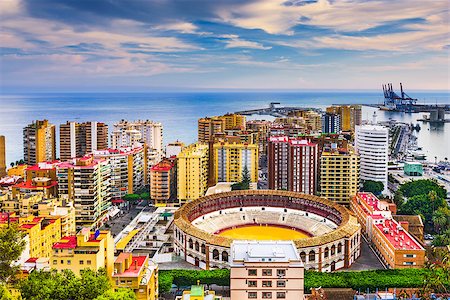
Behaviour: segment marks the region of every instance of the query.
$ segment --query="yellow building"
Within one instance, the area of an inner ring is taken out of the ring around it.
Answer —
[[[215,143],[213,148],[214,150],[214,160],[213,171],[214,169],[215,182],[237,182],[241,181],[244,168],[246,166],[250,176],[251,182],[258,182],[258,146],[255,144],[233,143]]]
[[[206,193],[208,185],[208,164],[209,156],[208,145],[197,143],[189,146],[179,153],[177,160],[177,179],[178,185],[177,189],[178,191],[177,195],[180,202],[185,202],[197,199]]]
[[[219,133],[223,133],[225,129],[225,119],[217,118],[219,117],[214,117],[210,118],[206,117],[207,118],[200,118],[198,121],[198,142],[203,143],[209,142],[210,140],[214,135]]]
[[[21,216],[24,216],[32,214],[35,212],[33,206],[40,202],[43,198],[43,193],[29,194],[21,193],[13,194],[9,192],[7,193],[0,194],[0,207],[1,211],[11,213],[15,213]]]
[[[322,118],[321,114],[316,112],[317,111],[309,110],[297,110],[295,111],[289,112],[288,116],[290,117],[294,116],[303,118],[307,130],[312,131],[320,131],[322,128]]]
[[[330,200],[344,205],[348,205],[351,198],[355,196],[358,191],[359,185],[359,156],[351,151],[341,149],[340,151],[338,149],[328,152],[323,152],[320,159],[320,195]]]
[[[55,160],[56,156],[56,147],[55,130],[55,126],[47,121],[49,120],[38,120],[26,126],[23,130],[23,141],[24,159],[27,164],[33,165],[39,162],[50,161]]]
[[[176,193],[176,172],[174,162],[168,159],[165,159],[156,165],[151,168],[150,175],[151,178],[150,183],[150,195],[151,199],[155,201],[155,206],[166,206],[169,201],[173,199]]]
[[[362,110],[361,105],[342,105],[340,106],[332,106],[326,108],[326,112],[329,113],[337,114],[341,116],[341,123],[342,131],[349,131],[354,132],[355,128],[355,125],[360,125],[362,118]]]
[[[198,281],[197,285],[193,285],[191,286],[191,290],[187,291],[183,291],[183,295],[182,296],[178,296],[174,299],[176,300],[221,300],[222,296],[215,295],[215,291],[211,291],[205,290],[204,285],[200,285]]]
[[[74,208],[73,203],[65,200],[60,200],[56,198],[52,198],[50,199],[44,199],[38,203],[37,208],[37,212],[39,216],[49,217],[53,217],[58,216],[61,220],[61,237],[73,235],[76,233],[75,212],[75,206]]]
[[[226,114],[224,115],[217,118],[219,118],[225,121],[225,130],[237,129],[244,130],[245,130],[246,126],[246,117],[242,115],[236,114]]]
[[[36,258],[49,258],[52,254],[52,247],[54,243],[61,239],[61,218],[56,216],[57,217],[35,217],[31,219],[29,217],[24,219],[29,219],[23,223],[18,227],[22,230],[28,234],[29,238],[30,250],[29,257]]]
[[[7,175],[10,176],[19,176],[23,178],[25,178],[26,170],[28,167],[28,165],[27,164],[23,164],[21,165],[17,165],[8,169],[7,171]]]
[[[158,270],[157,265],[150,261],[148,255],[133,256],[132,253],[121,253],[116,259],[114,263],[113,285],[115,289],[124,288],[132,289],[135,293],[137,300],[158,300]]]
[[[0,136],[0,178],[5,176],[6,174],[6,163],[5,140],[5,136],[1,135]]]
[[[114,241],[109,231],[101,231],[91,232],[88,228],[84,228],[75,236],[64,237],[53,245],[53,251],[50,260],[50,267],[59,271],[69,269],[79,276],[81,270],[86,269],[97,271],[101,268],[105,268],[107,273],[108,277],[112,277],[114,269]]]

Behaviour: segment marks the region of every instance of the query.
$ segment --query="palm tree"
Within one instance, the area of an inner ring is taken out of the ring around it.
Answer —
[[[14,167],[14,162],[11,162],[10,164],[11,168]]]
[[[433,215],[432,220],[434,224],[435,230],[440,234],[442,230],[447,224],[449,215],[446,213],[444,208],[439,208]]]

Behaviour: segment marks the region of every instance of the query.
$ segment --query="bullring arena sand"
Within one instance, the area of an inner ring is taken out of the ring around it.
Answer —
[[[217,235],[237,240],[294,240],[308,238],[309,236],[301,231],[283,227],[271,225],[247,225],[245,226],[241,226],[239,227],[226,229],[218,233]]]

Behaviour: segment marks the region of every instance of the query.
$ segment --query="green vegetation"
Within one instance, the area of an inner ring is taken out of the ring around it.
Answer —
[[[92,300],[94,299],[99,300],[116,299],[131,300],[136,299],[133,292],[131,296],[129,291],[123,291],[113,292],[109,281],[104,269],[97,272],[88,269],[81,271],[81,277],[77,277],[71,270],[65,270],[61,272],[57,272],[54,270],[50,272],[40,272],[36,271],[31,273],[28,278],[20,282],[18,286],[23,299],[30,300]]]
[[[0,284],[0,300],[11,300],[13,299],[9,291],[5,285],[4,284]]]
[[[305,292],[314,287],[335,288],[344,288],[344,287],[364,290],[369,289],[371,290],[395,287],[400,288],[422,288],[425,284],[434,285],[435,290],[438,287],[450,289],[450,274],[448,264],[446,268],[433,266],[427,269],[407,269],[385,270],[376,270],[356,272],[344,272],[324,273],[312,271],[305,271]],[[206,271],[179,270],[159,271],[159,291],[162,293],[170,291],[172,283],[179,287],[192,285],[196,284],[197,280],[204,284],[210,284],[214,283],[220,285],[228,286],[230,273],[228,269]]]
[[[147,192],[141,192],[143,193],[132,194],[128,194],[122,197],[122,199],[129,202],[133,204],[135,204],[140,200],[147,200],[150,198],[150,194]]]
[[[231,190],[249,190],[251,181],[250,174],[246,166],[245,165],[242,174],[242,178],[240,182],[238,183],[236,183],[231,186]]]
[[[24,235],[23,232],[18,230],[17,225],[14,224],[8,227],[0,229],[0,283],[9,283],[14,279],[15,275],[18,270],[18,266],[13,266],[11,263],[19,259],[21,254],[25,247],[25,240],[23,239]]]
[[[378,181],[368,180],[364,180],[363,183],[362,191],[366,192],[370,192],[376,195],[380,195],[381,193],[384,189],[384,185],[382,182]]]
[[[431,190],[435,191],[438,197],[445,199],[447,191],[434,180],[424,179],[416,180],[405,183],[400,186],[400,190],[405,197],[409,198],[414,196],[423,195],[428,195]]]

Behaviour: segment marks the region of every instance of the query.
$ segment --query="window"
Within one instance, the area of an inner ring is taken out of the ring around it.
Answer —
[[[202,244],[201,247],[201,253],[204,254],[206,253],[206,248],[205,244]]]
[[[339,243],[337,249],[337,253],[341,253],[342,251],[342,245],[343,244]]]
[[[285,287],[286,286],[286,282],[284,280],[280,280],[278,281],[277,282],[277,287]]]
[[[71,260],[67,260],[67,264],[70,265],[71,265]]]
[[[286,293],[284,292],[277,292],[277,299],[285,299],[286,297]]]
[[[249,280],[248,283],[248,287],[257,287],[257,281],[253,280]]]
[[[272,287],[272,281],[262,281],[262,287]]]
[[[87,261],[87,265],[91,265],[91,260],[87,260],[86,263]]]
[[[257,276],[257,270],[255,269],[249,269],[248,272],[248,276]]]
[[[57,265],[57,260],[53,260],[53,264],[56,265]]]
[[[324,258],[328,258],[329,256],[329,249],[330,248],[326,247],[324,253]]]
[[[228,262],[228,253],[225,251],[223,251],[222,254],[222,261],[227,262]]]
[[[309,252],[309,260],[310,262],[314,262],[315,260],[315,250],[314,252],[313,250]]]
[[[262,299],[272,299],[272,293],[270,292],[263,292],[262,295]]]
[[[84,263],[83,259],[82,261],[81,259],[79,262],[80,265],[83,265]]]
[[[61,260],[60,263],[63,264],[64,264],[64,260]]]
[[[263,269],[262,271],[262,275],[265,276],[272,276],[272,269]]]
[[[284,269],[277,269],[277,276],[285,276],[286,274],[286,270]]]
[[[248,292],[248,299],[256,299],[257,297],[257,292]]]
[[[214,249],[213,252],[213,259],[215,260],[219,260],[219,251],[216,249]]]

